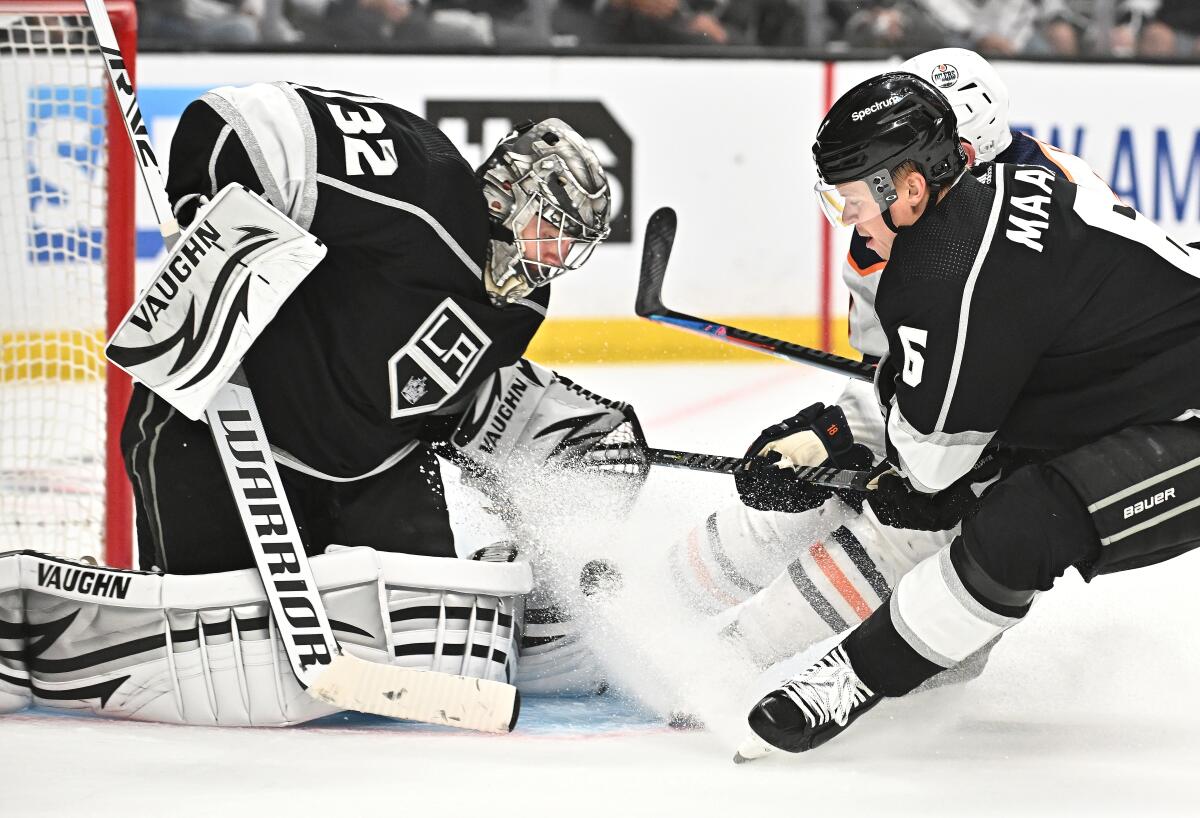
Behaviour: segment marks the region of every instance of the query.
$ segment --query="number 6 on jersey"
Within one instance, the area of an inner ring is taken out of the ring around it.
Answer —
[[[904,356],[902,375],[903,382],[911,387],[916,387],[921,383],[923,376],[924,359],[921,352],[927,345],[928,331],[905,326],[900,326],[897,331],[903,348]]]

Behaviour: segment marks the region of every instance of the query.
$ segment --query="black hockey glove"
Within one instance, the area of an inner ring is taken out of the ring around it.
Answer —
[[[894,473],[887,473],[877,479],[877,488],[867,495],[867,501],[881,523],[891,528],[927,531],[943,531],[954,527],[968,514],[973,512],[978,504],[978,498],[967,484],[956,483],[941,492],[926,494],[912,489],[904,478]]]
[[[735,472],[735,481],[740,498],[745,505],[759,510],[798,513],[819,507],[835,493],[831,489],[814,486],[798,477],[793,466],[828,466],[851,469],[869,468],[873,459],[871,452],[866,446],[855,442],[843,412],[839,407],[816,403],[792,417],[765,429],[748,449],[747,456],[754,458],[746,467]]]
[[[991,454],[985,454],[971,471],[940,492],[928,494],[913,490],[907,480],[892,471],[883,472],[875,481],[877,488],[865,496],[880,523],[892,528],[927,531],[944,531],[952,528],[977,510],[980,499],[973,487],[990,480],[1000,474],[1001,460]]]

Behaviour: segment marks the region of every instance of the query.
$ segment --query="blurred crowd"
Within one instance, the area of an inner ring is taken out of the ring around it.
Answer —
[[[1200,0],[143,0],[138,3],[141,36],[148,47],[263,46],[308,44],[345,49],[506,49],[686,45],[796,47],[839,53],[873,48],[906,54],[940,46],[963,46],[991,55],[1166,57],[1200,58]]]

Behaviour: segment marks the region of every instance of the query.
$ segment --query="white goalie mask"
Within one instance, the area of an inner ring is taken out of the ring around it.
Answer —
[[[582,266],[599,244],[610,234],[610,191],[604,169],[587,141],[562,120],[552,118],[519,126],[502,140],[477,172],[492,220],[492,241],[484,280],[490,294],[498,303],[513,302],[565,272]]]
[[[899,70],[915,74],[934,85],[949,101],[956,115],[959,137],[970,142],[976,152],[976,162],[990,162],[1011,144],[1012,136],[1009,127],[1009,93],[1007,87],[995,69],[976,52],[960,48],[941,48],[919,54],[901,64]]]

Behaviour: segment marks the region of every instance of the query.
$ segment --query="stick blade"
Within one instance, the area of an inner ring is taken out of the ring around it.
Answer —
[[[520,708],[520,698],[516,687],[500,682],[372,662],[343,653],[336,658],[307,689],[310,695],[340,708],[401,719],[492,733],[508,733],[515,727]]]
[[[667,311],[660,296],[667,266],[677,227],[677,214],[671,207],[663,207],[654,212],[647,223],[644,239],[643,253],[635,309],[636,314],[641,317],[647,317]]]

